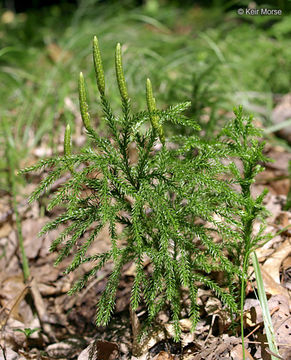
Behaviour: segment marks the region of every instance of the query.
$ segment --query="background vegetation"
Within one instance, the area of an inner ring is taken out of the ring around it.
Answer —
[[[1,9],[0,36],[2,46],[0,52],[0,79],[1,115],[0,142],[6,139],[4,124],[10,129],[8,138],[15,152],[15,163],[28,158],[34,148],[42,143],[55,154],[66,123],[70,123],[73,134],[78,115],[77,79],[80,69],[87,76],[90,96],[89,102],[100,131],[105,131],[100,119],[92,63],[90,42],[94,34],[99,36],[104,61],[105,73],[113,101],[113,106],[117,107],[119,100],[115,84],[112,50],[118,41],[123,45],[124,62],[129,89],[135,89],[134,97],[137,101],[132,105],[137,109],[145,109],[144,98],[144,84],[147,76],[151,77],[159,108],[187,100],[193,101],[190,112],[210,136],[213,130],[219,127],[235,105],[242,104],[246,110],[252,112],[267,126],[271,126],[271,112],[279,95],[288,93],[290,86],[290,60],[291,56],[290,35],[291,30],[290,11],[290,1],[269,1],[267,7],[283,9],[283,16],[237,16],[237,8],[249,6],[247,1],[224,1],[191,2],[149,0],[145,2],[82,0],[78,2],[61,2],[57,5],[40,7],[40,2],[33,2],[35,9],[23,9],[19,2],[9,2]],[[7,167],[7,159],[1,155],[0,165],[2,173]],[[1,175],[1,189],[7,189],[5,177]],[[20,12],[16,13],[6,8],[13,5]]]

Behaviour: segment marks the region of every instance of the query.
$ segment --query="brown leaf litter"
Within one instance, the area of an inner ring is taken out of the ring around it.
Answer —
[[[57,255],[48,252],[51,241],[57,236],[58,231],[54,231],[46,236],[37,237],[37,233],[49,218],[41,215],[42,201],[29,206],[22,196],[19,200],[19,211],[21,215],[25,249],[29,258],[32,278],[29,283],[25,284],[22,277],[13,211],[9,207],[9,196],[3,196],[0,201],[0,346],[0,359],[4,358],[3,349],[5,349],[7,360],[40,359],[71,359],[88,360],[90,351],[93,358],[116,359],[129,359],[132,345],[129,306],[131,288],[135,273],[135,266],[131,263],[126,266],[117,293],[116,311],[110,324],[105,328],[96,328],[94,322],[97,300],[105,287],[107,278],[113,267],[109,262],[80,293],[70,298],[66,293],[77,278],[89,269],[87,264],[72,274],[64,276],[62,272],[72,259],[67,259],[57,268],[52,267]],[[190,332],[191,325],[186,313],[182,313],[180,323],[182,330],[181,343],[174,343],[172,339],[173,328],[169,321],[169,315],[166,311],[159,314],[158,323],[141,345],[141,354],[138,359],[174,360],[181,359],[187,360],[242,359],[241,339],[232,335],[229,330],[230,318],[210,290],[198,289],[198,304],[202,309],[201,318],[197,325],[195,335]],[[291,358],[290,310],[291,268],[291,230],[287,229],[256,251],[260,262],[273,323],[281,356],[285,359]],[[268,187],[270,191],[265,200],[265,204],[272,214],[269,219],[266,231],[274,234],[291,223],[291,212],[282,211],[290,184],[287,178],[287,164],[291,156],[279,148],[270,147],[267,155],[276,159],[258,178],[259,185],[253,187],[254,193],[259,193],[263,187]],[[259,302],[255,299],[253,285],[249,283],[245,311],[247,359],[270,359]],[[109,228],[104,228],[89,253],[103,252],[110,248]],[[28,338],[21,332],[15,330],[43,328],[41,332],[35,332]],[[136,313],[139,321],[143,318],[144,310],[141,305]],[[184,301],[186,305],[189,300],[185,292]],[[255,223],[255,231],[259,230],[259,223]],[[150,266],[146,258],[143,267]],[[58,184],[53,187],[52,192],[57,189]]]

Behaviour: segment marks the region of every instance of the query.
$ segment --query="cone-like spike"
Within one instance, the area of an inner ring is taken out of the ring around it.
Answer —
[[[96,36],[94,36],[93,43],[93,55],[94,65],[97,83],[97,86],[101,95],[104,95],[105,91],[105,80],[101,57],[98,40]]]
[[[128,101],[129,99],[126,84],[123,71],[122,65],[121,48],[120,43],[118,43],[116,47],[115,57],[115,61],[116,75],[119,89],[120,93],[121,96],[124,101]]]
[[[146,85],[146,95],[148,110],[151,112],[155,110],[156,109],[155,104],[154,98],[153,95],[151,82],[149,78],[147,78]]]
[[[147,106],[150,113],[150,115],[150,119],[153,127],[158,133],[160,140],[164,146],[165,142],[165,138],[162,126],[159,122],[159,117],[156,115],[151,114],[153,112],[156,110],[156,104],[155,99],[153,96],[152,87],[151,82],[149,78],[147,78],[146,85],[146,94]]]
[[[84,78],[82,72],[80,73],[79,82],[79,99],[81,116],[85,127],[88,130],[92,129],[91,128],[90,116],[88,112],[88,106],[86,100],[86,94]]]
[[[68,123],[65,130],[64,141],[64,155],[67,156],[71,155],[72,150],[71,141],[71,131],[70,126]]]

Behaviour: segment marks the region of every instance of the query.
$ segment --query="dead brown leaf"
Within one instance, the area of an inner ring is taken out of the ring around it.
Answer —
[[[33,218],[22,221],[22,232],[24,239],[24,245],[26,254],[29,259],[35,259],[38,255],[41,248],[42,248],[44,236],[40,237],[37,236],[39,232],[47,221],[47,219],[46,218],[38,219],[31,219]]]
[[[283,261],[282,266],[282,283],[284,286],[286,288],[290,290],[291,290],[291,256],[289,256]]]
[[[284,196],[277,195],[273,195],[269,193],[266,197],[265,199],[266,203],[265,205],[268,211],[270,211],[271,215],[268,219],[269,224],[270,223],[273,223],[274,221],[282,211],[282,205],[286,198],[282,197]]]
[[[5,222],[0,228],[0,238],[2,238],[7,237],[10,233],[12,229],[12,228],[9,222]]]
[[[58,278],[60,274],[58,269],[54,267],[51,266],[53,265],[48,263],[38,267],[33,267],[31,268],[31,272],[32,276],[36,279],[38,283],[49,284],[55,284],[55,283]]]
[[[290,159],[291,161],[291,153],[289,153],[285,151],[281,152],[282,151],[277,151],[273,149],[273,150],[268,153],[268,157],[274,159],[274,162],[266,163],[266,168],[277,170],[279,170],[281,172],[282,176],[283,174],[288,175],[288,163]]]
[[[289,295],[287,289],[286,289],[275,281],[266,271],[262,266],[261,271],[262,275],[266,293],[270,295],[283,295],[289,298]]]
[[[284,95],[281,99],[279,103],[274,109],[272,113],[272,120],[274,124],[279,124],[284,121],[288,120],[291,116],[291,93]],[[289,126],[285,126],[285,127],[281,129],[277,132],[279,136],[285,139],[290,143],[291,143],[291,127]]]
[[[236,360],[242,360],[243,358],[243,348],[241,344],[238,344],[232,349],[231,354],[232,358]],[[254,360],[254,359],[249,352],[245,349],[246,360]]]
[[[278,296],[273,298],[275,303],[278,307],[278,311],[273,314],[272,319],[278,345],[281,356],[285,359],[291,359],[291,348],[285,345],[279,345],[282,344],[290,344],[291,336],[291,318],[289,308],[289,298],[282,296]]]
[[[66,342],[64,341],[57,343],[52,344],[47,347],[46,350],[50,358],[55,359],[70,359],[76,356],[80,350],[79,344],[80,345],[76,339],[67,339]]]
[[[8,317],[4,320],[4,326],[9,316],[24,323],[29,323],[33,317],[30,307],[27,304],[23,299],[27,293],[29,287],[24,284],[22,274],[21,275],[8,277],[2,281],[0,291],[0,302],[2,306],[8,310]]]
[[[46,323],[45,320],[47,312],[45,303],[39,291],[36,280],[32,279],[30,285],[31,283],[31,290],[30,288],[31,293],[34,303],[39,320],[42,326],[42,327],[51,340],[53,341],[55,340],[55,336],[50,324]]]
[[[97,341],[97,358],[101,360],[111,360],[118,359],[119,351],[118,345],[115,343],[110,342],[106,341]]]
[[[174,358],[170,353],[163,351],[160,352],[160,353],[153,358],[153,360],[173,360]]]
[[[291,252],[291,242],[289,238],[282,243],[279,247],[266,261],[262,267],[267,274],[272,277],[275,282],[279,284],[280,284],[280,268],[283,261]]]

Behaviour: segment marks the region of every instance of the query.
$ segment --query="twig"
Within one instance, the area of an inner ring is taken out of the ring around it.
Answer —
[[[247,338],[249,337],[262,326],[263,322],[259,324],[246,336],[244,337]],[[270,313],[271,317],[278,309],[279,311],[279,306],[278,306],[274,308]]]
[[[53,331],[50,325],[51,324],[46,323],[45,320],[46,312],[46,308],[43,300],[37,285],[36,280],[32,278],[30,282],[31,287],[30,290],[34,303],[37,314],[41,325],[43,329],[48,336],[51,341],[56,341],[56,339]]]
[[[265,349],[266,351],[267,352],[273,356],[279,359],[284,360],[284,358],[283,358],[270,350],[267,348]]]
[[[268,345],[268,342],[264,342],[256,341],[246,340],[247,343],[254,344],[261,344]],[[281,346],[291,347],[291,344],[278,343],[278,344],[276,345]]]
[[[131,303],[129,307],[131,324],[132,328],[133,338],[132,352],[134,356],[139,356],[140,354],[140,346],[137,339],[140,327],[140,323],[138,317],[136,313],[132,308]]]

